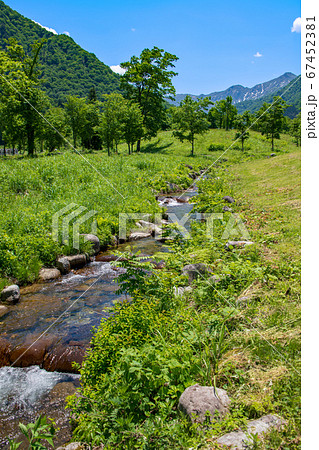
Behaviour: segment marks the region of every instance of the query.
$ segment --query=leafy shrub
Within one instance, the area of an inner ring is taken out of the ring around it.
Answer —
[[[210,144],[208,148],[208,151],[221,151],[225,150],[225,146],[222,144]]]

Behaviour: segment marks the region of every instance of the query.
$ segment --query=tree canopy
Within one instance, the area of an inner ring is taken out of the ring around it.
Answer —
[[[172,84],[172,79],[177,73],[170,69],[174,67],[174,63],[178,58],[174,55],[156,47],[152,49],[145,48],[139,57],[134,56],[127,62],[122,63],[121,67],[126,70],[124,74],[121,78],[121,86],[125,93],[126,98],[135,102],[139,105],[143,118],[143,122],[145,129],[145,137],[148,138],[156,135],[157,132],[165,120],[165,108],[164,97],[168,95],[171,96],[175,94],[175,89]],[[138,151],[140,147],[140,141],[138,141]]]
[[[191,155],[194,156],[194,148],[195,136],[198,134],[202,134],[209,129],[209,123],[206,112],[211,103],[210,98],[205,97],[204,99],[193,100],[188,94],[178,107],[173,110],[173,125],[175,129],[173,133],[180,141],[188,140],[191,144]]]

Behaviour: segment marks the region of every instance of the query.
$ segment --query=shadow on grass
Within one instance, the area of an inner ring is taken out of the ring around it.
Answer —
[[[173,145],[173,142],[163,145],[159,145],[160,140],[159,138],[156,142],[150,143],[142,146],[141,149],[141,153],[166,153],[166,151],[165,150]]]

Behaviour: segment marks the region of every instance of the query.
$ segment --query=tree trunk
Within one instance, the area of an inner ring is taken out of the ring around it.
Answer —
[[[129,156],[131,154],[131,150],[129,142],[128,144],[128,152]]]
[[[140,138],[137,142],[137,152],[140,152],[141,144],[141,140]]]
[[[192,145],[191,156],[194,156],[194,139],[192,139]]]
[[[6,157],[6,145],[4,142],[4,148],[3,149],[4,153],[4,157]]]
[[[242,152],[244,149],[244,140],[242,137]]]
[[[274,137],[272,134],[272,151],[274,151]]]
[[[29,155],[33,156],[34,154],[35,147],[34,142],[35,137],[34,136],[34,130],[33,126],[27,126],[27,147],[28,155]]]

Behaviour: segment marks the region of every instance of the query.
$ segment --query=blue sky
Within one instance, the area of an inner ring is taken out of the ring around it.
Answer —
[[[8,5],[25,16],[55,30],[59,33],[68,32],[75,41],[85,49],[96,54],[98,58],[108,65],[117,65],[134,55],[139,55],[143,48],[157,46],[177,55],[179,59],[176,65],[176,70],[179,74],[174,81],[177,93],[189,93],[198,94],[221,90],[235,84],[251,87],[257,83],[269,80],[286,72],[300,73],[300,33],[291,31],[295,19],[300,16],[300,1],[292,0],[269,0],[265,1],[237,0],[220,1],[210,0],[122,0],[118,2],[106,0],[96,0],[92,2],[81,0],[45,0],[4,0]]]

